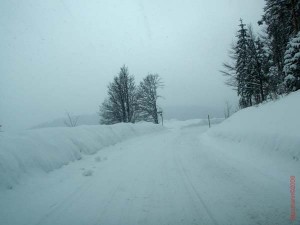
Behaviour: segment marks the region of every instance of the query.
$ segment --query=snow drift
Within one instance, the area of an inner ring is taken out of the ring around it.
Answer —
[[[161,130],[161,126],[148,123],[141,123],[139,124],[118,124],[107,126],[82,126],[71,128],[51,128],[32,130],[28,130],[18,134],[0,133],[0,188],[12,188],[15,184],[19,183],[21,178],[25,176],[32,176],[33,173],[38,173],[49,172],[73,161],[79,160],[85,155],[95,153],[104,147],[114,144],[135,136],[156,131]]]
[[[241,110],[233,115],[222,123],[214,127],[207,132],[206,136],[211,138],[238,143],[241,145],[240,150],[244,150],[248,146],[251,150],[265,153],[269,156],[279,156],[286,159],[292,159],[298,161],[300,158],[300,108],[299,99],[300,101],[300,91],[290,94],[276,101],[269,102],[256,106],[251,107]]]

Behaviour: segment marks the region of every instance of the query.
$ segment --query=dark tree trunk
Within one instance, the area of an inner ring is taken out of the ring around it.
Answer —
[[[153,117],[154,123],[157,124],[159,123],[158,120],[157,108],[156,103],[154,107]]]
[[[296,11],[296,2],[295,0],[291,0],[291,8],[293,20],[294,29],[294,33],[297,34],[299,30],[299,26],[298,17]]]
[[[263,82],[261,77],[260,80],[260,91],[261,97],[261,101],[262,103],[265,99],[263,88]]]

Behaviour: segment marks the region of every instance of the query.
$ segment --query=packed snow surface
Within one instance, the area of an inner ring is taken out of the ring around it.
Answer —
[[[0,178],[3,186],[0,190],[0,224],[11,225],[27,224],[38,225],[111,225],[159,224],[240,225],[271,225],[300,224],[299,217],[294,222],[290,221],[290,176],[296,176],[297,183],[300,169],[299,152],[299,118],[300,112],[298,104],[300,96],[299,91],[277,101],[240,111],[220,124],[212,123],[212,128],[208,129],[207,123],[202,120],[178,121],[166,121],[164,128],[159,125],[144,124],[82,127],[74,128],[57,128],[28,131],[17,135],[1,134],[0,159]],[[299,194],[300,190],[296,182],[296,211],[300,208]]]

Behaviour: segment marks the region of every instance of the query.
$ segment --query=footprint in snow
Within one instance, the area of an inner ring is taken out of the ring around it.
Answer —
[[[98,157],[95,157],[95,161],[97,162],[101,162],[102,160],[100,156],[96,156]]]
[[[97,162],[106,161],[107,159],[107,157],[103,157],[101,158],[100,156],[96,156],[98,157],[95,157],[95,161]]]
[[[94,171],[92,170],[86,170],[81,174],[84,176],[92,176],[92,175]]]

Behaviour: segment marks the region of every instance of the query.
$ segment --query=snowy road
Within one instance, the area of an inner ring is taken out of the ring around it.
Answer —
[[[50,173],[45,177],[34,178],[28,182],[18,186],[12,190],[8,190],[0,193],[0,224],[11,225],[108,225],[132,225],[139,224],[143,225],[188,224],[212,225],[275,224],[289,224],[290,207],[289,184],[289,171],[271,171],[261,163],[256,165],[247,157],[235,157],[218,148],[207,140],[201,138],[201,133],[207,128],[199,126],[183,127],[178,126],[153,134],[141,136],[107,148],[95,154]]]

